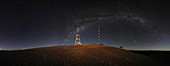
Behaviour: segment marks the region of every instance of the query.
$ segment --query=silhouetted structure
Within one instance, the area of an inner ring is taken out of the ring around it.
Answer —
[[[119,48],[123,48],[123,46],[119,46]]]
[[[98,45],[102,45],[104,44],[100,44]]]

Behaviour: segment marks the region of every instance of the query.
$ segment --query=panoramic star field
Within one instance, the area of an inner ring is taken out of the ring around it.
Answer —
[[[170,11],[169,4],[168,0],[158,0],[160,1],[154,0],[78,0],[44,0],[40,1],[30,0],[15,0],[7,1],[3,0],[5,1],[0,1],[0,49],[5,50],[14,50],[31,48],[40,47],[57,46],[64,45],[69,45],[74,44],[75,34],[80,34],[81,42],[85,44],[97,44],[97,30],[100,25],[101,37],[101,43],[105,45],[116,47],[122,46],[126,49],[131,50],[170,50],[170,18],[169,20],[170,15]]]

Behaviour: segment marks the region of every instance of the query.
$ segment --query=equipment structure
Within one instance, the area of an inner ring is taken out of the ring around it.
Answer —
[[[78,34],[76,34],[75,43],[75,45],[81,45],[80,35]]]

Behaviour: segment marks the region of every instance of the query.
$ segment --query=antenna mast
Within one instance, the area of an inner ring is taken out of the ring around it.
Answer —
[[[98,27],[97,36],[98,34],[97,39],[98,44],[102,44],[100,42],[100,36],[101,38],[100,33],[100,25],[98,25],[97,29]]]

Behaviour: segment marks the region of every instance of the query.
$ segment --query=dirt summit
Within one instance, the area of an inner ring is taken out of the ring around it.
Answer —
[[[28,49],[24,50],[6,51],[1,51],[0,54],[0,65],[3,66],[150,66],[154,64],[154,62],[152,58],[140,54],[136,54],[127,50],[123,49],[116,48],[114,47],[101,45],[95,44],[84,44],[80,45],[76,45],[60,46],[45,47],[41,48]]]

